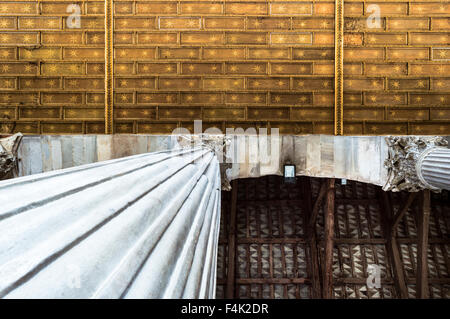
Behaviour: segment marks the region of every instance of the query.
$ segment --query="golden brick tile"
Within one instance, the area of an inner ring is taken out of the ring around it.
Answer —
[[[104,89],[104,79],[103,77],[93,78],[89,78],[65,77],[64,80],[64,89],[69,90],[75,90],[90,91],[94,90],[99,91],[103,91]]]
[[[263,45],[267,43],[268,39],[267,33],[257,32],[259,33],[252,32],[242,33],[228,32],[227,31],[225,41],[226,39],[226,44],[236,45],[237,44],[256,44]]]
[[[364,44],[367,45],[387,45],[385,44],[394,45],[406,45],[407,43],[407,34],[405,33],[366,33],[364,37]]]
[[[363,135],[364,126],[363,123],[352,122],[344,121],[344,135]],[[333,128],[334,130],[334,125]]]
[[[267,30],[286,29],[290,29],[291,23],[289,18],[281,17],[249,17],[248,20],[247,24],[247,28],[250,30]]]
[[[182,92],[181,95],[181,103],[186,104],[211,104],[218,105],[222,104],[222,93],[204,92]]]
[[[38,14],[38,3],[36,2],[32,3],[28,2],[21,2],[17,1],[5,2],[2,1],[0,4],[0,15],[29,15]]]
[[[313,41],[312,33],[308,32],[298,32],[294,33],[282,32],[270,32],[270,44],[275,45],[312,45]],[[317,44],[317,36],[318,35],[314,34],[314,43]]]
[[[41,64],[41,71],[42,75],[83,75],[84,73],[83,63],[45,63],[45,62]]]
[[[199,48],[159,48],[159,58],[162,59],[199,59],[200,57],[200,52]],[[205,51],[203,52],[206,52],[206,48]]]
[[[37,104],[38,102],[39,96],[37,93],[29,92],[25,92],[23,91],[19,93],[17,92],[11,92],[3,93],[5,92],[0,92],[0,104],[9,104],[7,105],[16,104],[27,104],[25,105],[33,104]]]
[[[407,103],[407,94],[401,92],[395,93],[379,92],[371,92],[369,93],[365,93],[364,96],[364,104],[367,105],[406,105]]]
[[[433,120],[450,120],[450,108],[446,107],[448,108],[431,108],[430,111],[430,119]]]
[[[435,105],[440,106],[448,105],[450,100],[450,95],[446,92],[444,92],[440,94],[438,93],[410,93],[409,96],[409,104],[414,105],[424,105],[431,106]]]
[[[450,29],[450,20],[447,16],[447,18],[431,18],[431,29],[434,30],[441,30],[445,31]]]
[[[361,63],[344,63],[344,74],[349,75],[361,75],[363,71],[363,67]],[[334,74],[334,68],[334,64],[331,64],[333,67],[332,73],[330,74]],[[316,62],[315,67],[317,64]],[[331,71],[327,71],[329,72]],[[330,73],[326,73],[328,74]]]
[[[240,77],[230,77],[228,78],[222,77],[220,78],[204,78],[203,83],[203,85],[204,89],[223,90],[240,90],[245,88],[245,83],[244,78]]]
[[[156,81],[154,77],[137,78],[125,77],[115,77],[114,82],[115,88],[120,89],[128,90],[143,89],[155,89],[156,87]]]
[[[105,26],[105,22],[103,17],[82,17],[81,22],[81,27],[82,29],[91,30],[104,30]],[[63,18],[63,25],[66,29],[67,23],[67,17]]]
[[[245,59],[245,48],[223,48],[205,47],[203,50],[203,59],[224,60],[238,60]]]
[[[385,63],[366,63],[364,69],[364,74],[370,76],[391,76],[408,75],[408,68],[406,63],[401,63],[387,62]]]
[[[28,30],[50,30],[61,29],[61,19],[56,17],[19,17],[18,22],[18,27],[19,29]],[[1,20],[0,23],[1,25]]]
[[[80,32],[43,32],[42,35],[42,44],[51,45],[62,45],[66,44],[71,45],[78,45],[83,43],[83,34]]]
[[[363,8],[363,3],[361,2],[348,3],[344,2],[344,15],[347,16],[359,16],[363,15],[364,10],[363,12],[364,6]]]
[[[28,122],[24,121],[18,121],[16,123],[14,132],[20,132],[26,134],[38,134],[40,133],[38,130],[38,126],[37,122],[33,122],[29,121]]]
[[[410,134],[417,135],[449,135],[450,133],[450,125],[448,122],[434,123],[425,122],[423,123],[412,123],[411,126],[411,130]]]
[[[408,125],[405,123],[393,123],[373,122],[366,122],[364,126],[364,132],[362,133],[369,135],[407,135],[408,133]]]
[[[189,45],[217,45],[224,44],[225,38],[223,34],[224,33],[200,32],[182,32],[180,36],[180,40],[182,45],[186,44]]]
[[[225,14],[236,15],[267,15],[268,13],[268,8],[267,3],[261,2],[226,2],[225,5]]]
[[[138,1],[140,2],[136,2],[136,14],[141,15],[148,15],[169,14],[177,14],[177,3],[173,1],[157,2],[144,2]]]
[[[0,30],[4,31],[5,30],[15,30],[16,28],[16,19],[12,17],[1,17],[0,15]]]
[[[16,59],[16,49],[14,48],[8,48],[2,47],[4,48],[0,48],[0,60],[11,60]]]
[[[117,15],[125,15],[132,14],[133,12],[133,2],[115,2],[114,5],[114,14]]]
[[[143,30],[156,29],[156,19],[154,18],[148,17],[142,18],[120,17],[116,17],[114,20],[114,30]]]
[[[429,120],[429,110],[427,109],[415,108],[406,107],[408,108],[388,108],[387,113],[387,120],[395,121],[410,120],[414,121],[419,120]]]
[[[431,78],[431,90],[436,91],[445,91],[449,92],[450,90],[450,78],[446,77],[448,78]]]
[[[253,90],[286,90],[290,88],[290,79],[281,77],[275,78],[257,77],[259,78],[248,78],[248,89]]]
[[[115,62],[114,65],[114,74],[117,75],[133,74],[134,72],[134,64],[132,63],[121,63]]]
[[[201,79],[199,78],[185,78],[177,77],[179,78],[171,77],[172,78],[164,77],[160,77],[158,83],[158,87],[159,89],[172,90],[188,90],[197,89],[201,88]]]
[[[50,15],[67,16],[71,14],[71,12],[66,12],[68,11],[68,7],[73,3],[69,2],[66,2],[46,1],[42,1],[41,6],[41,14],[46,15]],[[79,12],[83,15],[84,13],[83,8],[84,10],[84,6],[80,6],[81,12]],[[91,5],[87,7],[91,9],[92,12],[94,4],[94,3]],[[38,14],[37,10],[34,14]],[[98,3],[96,3],[97,5],[98,7]],[[104,3],[103,6],[104,8]]]
[[[86,128],[86,134],[104,134],[105,132],[105,126],[104,121],[102,122],[89,121],[91,122],[86,122],[85,126]]]
[[[345,33],[344,36],[344,46],[361,46],[363,43],[363,34],[361,33]],[[334,43],[334,38],[333,36],[333,41],[329,40],[333,45]]]
[[[344,105],[362,105],[362,94],[360,93],[350,93],[344,92]]]
[[[318,92],[314,92],[313,97],[313,105],[316,106],[334,106],[334,93],[328,93]]]
[[[271,62],[270,65],[270,70],[271,74],[290,75],[311,75],[312,73],[313,67],[311,62]]]
[[[86,103],[89,104],[104,104],[105,102],[105,94],[103,93],[87,93],[86,96]]]
[[[114,48],[114,55],[117,60],[151,60],[155,59],[155,55],[156,51],[155,48],[116,48],[118,47]]]
[[[389,18],[387,21],[387,29],[396,31],[397,30],[403,30],[407,31],[414,30],[428,30],[429,28],[429,22],[428,18]]]
[[[429,90],[429,80],[426,78],[406,78],[408,79],[400,78],[389,78],[388,81],[388,90],[393,90],[391,91],[400,90],[413,90],[415,91],[420,90]]]
[[[312,123],[308,122],[299,122],[301,121],[293,122],[283,122],[271,121],[270,124],[271,128],[278,128],[279,130],[279,134],[312,134],[313,132],[313,127]]]
[[[88,119],[92,120],[97,119],[104,119],[104,115],[105,115],[104,109],[100,108],[80,108],[66,107],[68,108],[64,108],[64,118],[67,119]]]
[[[115,45],[120,44],[120,45],[125,44],[133,44],[134,36],[135,35],[131,32],[115,32],[114,35],[114,43]],[[98,37],[90,41],[89,40],[89,33],[87,43],[92,42],[95,44],[99,43],[98,41]],[[103,41],[104,39],[104,33],[103,35]],[[138,43],[141,44],[141,42]]]
[[[313,134],[320,134],[333,135],[334,133],[334,123],[332,122],[315,122],[313,128]]]
[[[231,93],[226,93],[225,98],[225,103],[230,104],[266,104],[267,100],[267,98],[266,93],[257,93],[235,92],[229,92]]]
[[[245,27],[245,18],[235,17],[205,17],[204,20],[203,25],[205,29],[218,29],[222,30],[233,29],[244,29]],[[251,29],[250,26],[249,29]]]
[[[313,14],[316,15],[334,15],[335,11],[333,2],[315,2],[313,6]],[[347,12],[347,10],[344,11]]]
[[[362,90],[383,90],[384,88],[384,79],[382,78],[345,78],[344,81],[344,89],[347,90],[359,91]]]
[[[104,2],[100,1],[95,1],[97,2],[87,2],[86,5],[86,13],[90,15],[104,15],[104,6],[105,8]]]
[[[13,90],[17,89],[17,79],[14,77],[0,77],[0,89],[3,90]]]
[[[289,49],[287,48],[249,48],[249,58],[252,59],[260,60],[273,59],[289,59]]]
[[[176,74],[177,72],[177,63],[143,63],[139,62],[137,66],[137,73],[140,74]]]
[[[182,63],[181,66],[181,74],[191,75],[194,74],[221,74],[222,72],[222,64],[220,63]]]
[[[63,134],[82,134],[83,132],[83,128],[82,123],[77,122],[67,123],[60,123],[45,122],[41,123],[41,128],[42,134],[56,134],[54,133]]]
[[[203,119],[208,120],[245,120],[245,112],[244,108],[230,107],[224,108],[220,108],[216,107],[214,108],[205,108],[203,112]]]
[[[128,104],[133,104],[134,102],[134,95],[133,93],[129,93],[121,92],[123,93],[115,92],[114,95],[114,102],[119,105]]]
[[[318,30],[316,29],[323,30],[334,30],[334,18],[317,17],[307,18],[301,17],[303,18],[293,18],[293,23],[292,21],[293,29],[313,29]]]
[[[179,103],[179,97],[177,93],[163,92],[157,91],[159,92],[138,92],[137,95],[137,103],[140,104],[175,104]]]
[[[176,30],[193,29],[200,29],[201,27],[201,18],[199,17],[160,17],[158,20],[158,28],[162,30],[169,29],[169,30],[173,30],[178,29]]]
[[[161,33],[157,33],[139,32],[137,35],[137,43],[140,44],[150,44],[154,45],[155,44],[174,45],[178,44],[178,38],[177,33],[171,33],[167,32]]]
[[[425,33],[414,32],[410,33],[410,43],[412,44],[423,45],[446,45],[450,44],[450,37],[448,33],[442,32],[427,32]]]
[[[307,77],[295,77],[293,80],[293,89],[298,90],[316,91],[319,90],[333,90],[334,86],[334,78],[328,77],[315,77],[311,78]]]
[[[188,108],[184,107],[159,107],[158,111],[158,115],[159,119],[163,120],[184,119],[190,119],[192,120],[197,119],[201,119],[202,115],[202,112],[200,107],[192,107],[192,106]]]
[[[381,31],[385,30],[386,22],[386,18],[381,18],[380,21],[379,25],[371,25],[373,24],[368,25],[368,21],[371,21],[366,18],[356,17],[345,17],[344,20],[344,32],[347,33],[350,31],[353,32],[359,31],[357,32],[369,31],[373,32],[374,31]],[[332,20],[333,22],[333,31],[334,29],[334,20]]]
[[[2,107],[4,106],[0,107],[0,118],[4,119],[15,120],[16,120],[16,108],[12,107]]]
[[[447,48],[432,48],[432,60],[437,61],[450,61],[450,47],[445,47]]]
[[[450,15],[450,4],[443,2],[435,1],[437,2],[431,3],[413,3],[413,1],[410,5],[410,15],[419,15],[423,16],[432,15]]]
[[[311,15],[313,11],[312,4],[313,3],[291,2],[271,2],[270,5],[270,14],[273,15],[286,15],[290,16],[299,15]]]
[[[344,49],[344,60],[356,60],[360,61],[373,60],[383,60],[384,58],[384,49],[382,48],[348,48]]]
[[[132,134],[134,129],[133,127],[133,123],[131,122],[122,122],[116,121],[114,124],[114,129],[116,133],[123,134]]]
[[[292,93],[276,92],[272,92],[270,95],[270,104],[279,105],[312,105],[313,101],[313,98],[311,93]]]
[[[12,62],[2,62],[4,63],[0,63],[0,75],[36,75],[36,74],[38,70],[38,64],[36,63],[32,63]]]
[[[102,48],[80,48],[64,47],[63,50],[63,59],[68,60],[104,60],[104,49]]]
[[[137,128],[137,133],[142,134],[142,133],[149,134],[172,134],[172,133],[177,127],[177,123],[172,122],[164,123],[151,123],[139,122]]]
[[[156,108],[154,107],[150,108],[146,107],[148,108],[116,108],[114,111],[114,117],[117,119],[156,119]]]
[[[387,59],[390,60],[402,60],[406,61],[417,60],[428,60],[429,58],[429,50],[426,48],[387,48],[387,53],[386,51]]]
[[[334,60],[334,49],[328,48],[319,49],[305,48],[293,48],[293,59],[296,60]]]
[[[382,17],[388,16],[386,17],[394,16],[407,15],[408,13],[408,3],[402,3],[397,1],[397,2],[394,1],[389,3],[375,2],[374,4],[378,5],[380,9],[380,13]]]
[[[223,3],[217,2],[200,2],[196,1],[198,2],[181,2],[180,5],[180,12],[181,14],[192,15],[199,14],[206,15],[210,14],[211,15],[215,15],[222,14],[224,9],[223,8]]]
[[[41,95],[41,103],[45,105],[54,104],[82,104],[83,102],[83,93],[70,92],[66,93],[58,92],[42,92]]]
[[[21,108],[19,113],[19,117],[22,119],[59,119],[60,117],[60,112],[59,108],[32,108],[26,107],[28,108]]]
[[[324,107],[305,108],[291,108],[291,120],[306,121],[310,120],[313,121],[334,121],[334,108],[322,108]]]
[[[35,45],[39,43],[39,33],[33,32],[0,32],[0,43],[2,43],[2,46],[7,46],[12,45],[16,46],[31,45]]]
[[[344,109],[344,118],[351,121],[368,120],[368,119],[373,120],[384,120],[384,108],[378,108],[372,107],[370,108],[361,109],[359,108],[352,108]]]
[[[19,89],[24,90],[50,90],[61,89],[61,81],[59,77],[51,77],[45,78],[41,77],[37,78],[21,77],[23,78],[19,78]]]
[[[228,62],[230,63],[226,63],[225,72],[229,74],[267,74],[267,63],[236,63]]]
[[[286,108],[269,108],[263,107],[265,108],[248,108],[247,116],[249,120],[289,120],[290,118],[290,112],[289,108],[285,107]]]

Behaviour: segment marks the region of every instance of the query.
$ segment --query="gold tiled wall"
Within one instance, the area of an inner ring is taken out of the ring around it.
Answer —
[[[347,0],[344,29],[346,34],[351,34],[361,39],[359,43],[345,43],[344,60],[347,67],[344,74],[344,127],[346,134],[446,134],[450,133],[450,1],[402,1],[364,2]],[[380,28],[369,28],[366,22],[371,10],[367,7],[372,4],[379,5],[381,16]]]
[[[114,0],[114,124],[116,133],[169,133],[178,126],[186,127],[193,131],[193,119],[203,119],[203,128],[215,126],[223,130],[227,127],[279,127],[282,134],[334,133],[334,1],[260,1],[256,0],[224,1],[136,1]],[[346,0],[345,5],[344,134],[450,134],[450,55],[449,30],[450,4],[446,1],[389,1],[367,2]],[[104,1],[48,1],[0,1],[0,109],[3,115],[17,122],[15,130],[30,133],[104,133]],[[73,2],[82,7],[82,29],[65,28],[66,6]],[[381,10],[381,29],[368,29],[366,22],[370,4],[378,4]]]
[[[104,1],[0,1],[0,120],[15,121],[15,131],[32,134],[51,134],[60,133],[75,134],[104,132]],[[66,12],[70,4],[78,4],[81,10],[81,28],[68,28],[66,20],[73,11]]]

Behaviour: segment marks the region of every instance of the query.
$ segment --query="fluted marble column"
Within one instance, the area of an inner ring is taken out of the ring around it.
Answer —
[[[219,164],[211,149],[200,148],[195,150],[183,150],[156,152],[86,165],[8,180],[0,183],[0,297],[7,298],[215,298],[216,263],[219,228],[221,183]]]
[[[450,190],[450,149],[442,147],[433,147],[428,149],[421,154],[417,162],[416,167],[417,174],[422,183],[431,189],[443,189]]]

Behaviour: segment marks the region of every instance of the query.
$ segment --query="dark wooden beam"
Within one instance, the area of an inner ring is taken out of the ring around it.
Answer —
[[[305,230],[309,240],[311,273],[312,293],[312,297],[315,299],[320,299],[322,295],[321,290],[319,259],[317,248],[317,244],[315,228],[315,223],[312,223],[311,221],[313,217],[312,194],[311,187],[311,177],[304,177],[303,181],[302,188],[304,200],[304,207],[305,213],[308,217],[308,226],[306,230]],[[325,185],[323,188],[325,189]]]
[[[430,206],[430,190],[423,190],[422,208],[418,221],[418,240],[417,263],[417,270],[416,274],[417,278],[416,285],[416,297],[422,299],[429,299],[428,274],[428,265],[427,261],[428,251],[428,236],[429,228]]]
[[[237,196],[238,184],[236,179],[231,182],[232,189],[231,200],[231,209],[229,217],[228,246],[228,256],[227,279],[226,292],[225,297],[228,299],[233,299],[235,296],[235,276],[236,254],[236,231],[237,209]]]
[[[393,231],[393,227],[394,214],[392,208],[392,204],[387,192],[380,190],[380,197],[381,205],[383,213],[382,215],[384,223],[384,233],[387,239],[386,246],[387,253],[390,260],[393,272],[394,281],[397,292],[398,297],[402,299],[408,299],[408,294],[405,278],[403,264],[401,258],[400,252],[397,241],[395,237],[395,231]],[[397,217],[400,215],[396,215]]]
[[[327,183],[327,189],[326,196],[324,214],[325,212],[325,227],[324,231],[325,235],[325,253],[324,262],[323,285],[323,299],[333,299],[333,274],[332,267],[333,263],[334,231],[334,219],[335,205],[334,201],[335,197],[335,179],[328,179],[326,183]]]
[[[317,217],[319,211],[320,205],[326,193],[327,187],[327,183],[325,180],[321,185],[318,196],[315,202],[311,212],[309,221],[307,229],[308,231],[308,237],[310,238],[312,234],[312,230],[315,230],[315,228]],[[309,190],[309,195],[311,195],[311,190]]]
[[[397,228],[398,225],[400,221],[406,213],[415,199],[417,195],[417,193],[410,193],[406,202],[403,207],[393,218],[391,229],[391,236],[395,236]]]

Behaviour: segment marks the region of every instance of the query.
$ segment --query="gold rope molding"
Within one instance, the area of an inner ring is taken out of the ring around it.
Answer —
[[[105,0],[105,134],[114,134],[113,111],[113,0]]]
[[[343,135],[343,67],[343,42],[344,8],[344,0],[336,0],[335,3],[335,114],[334,127],[335,125],[334,134],[337,135]]]

